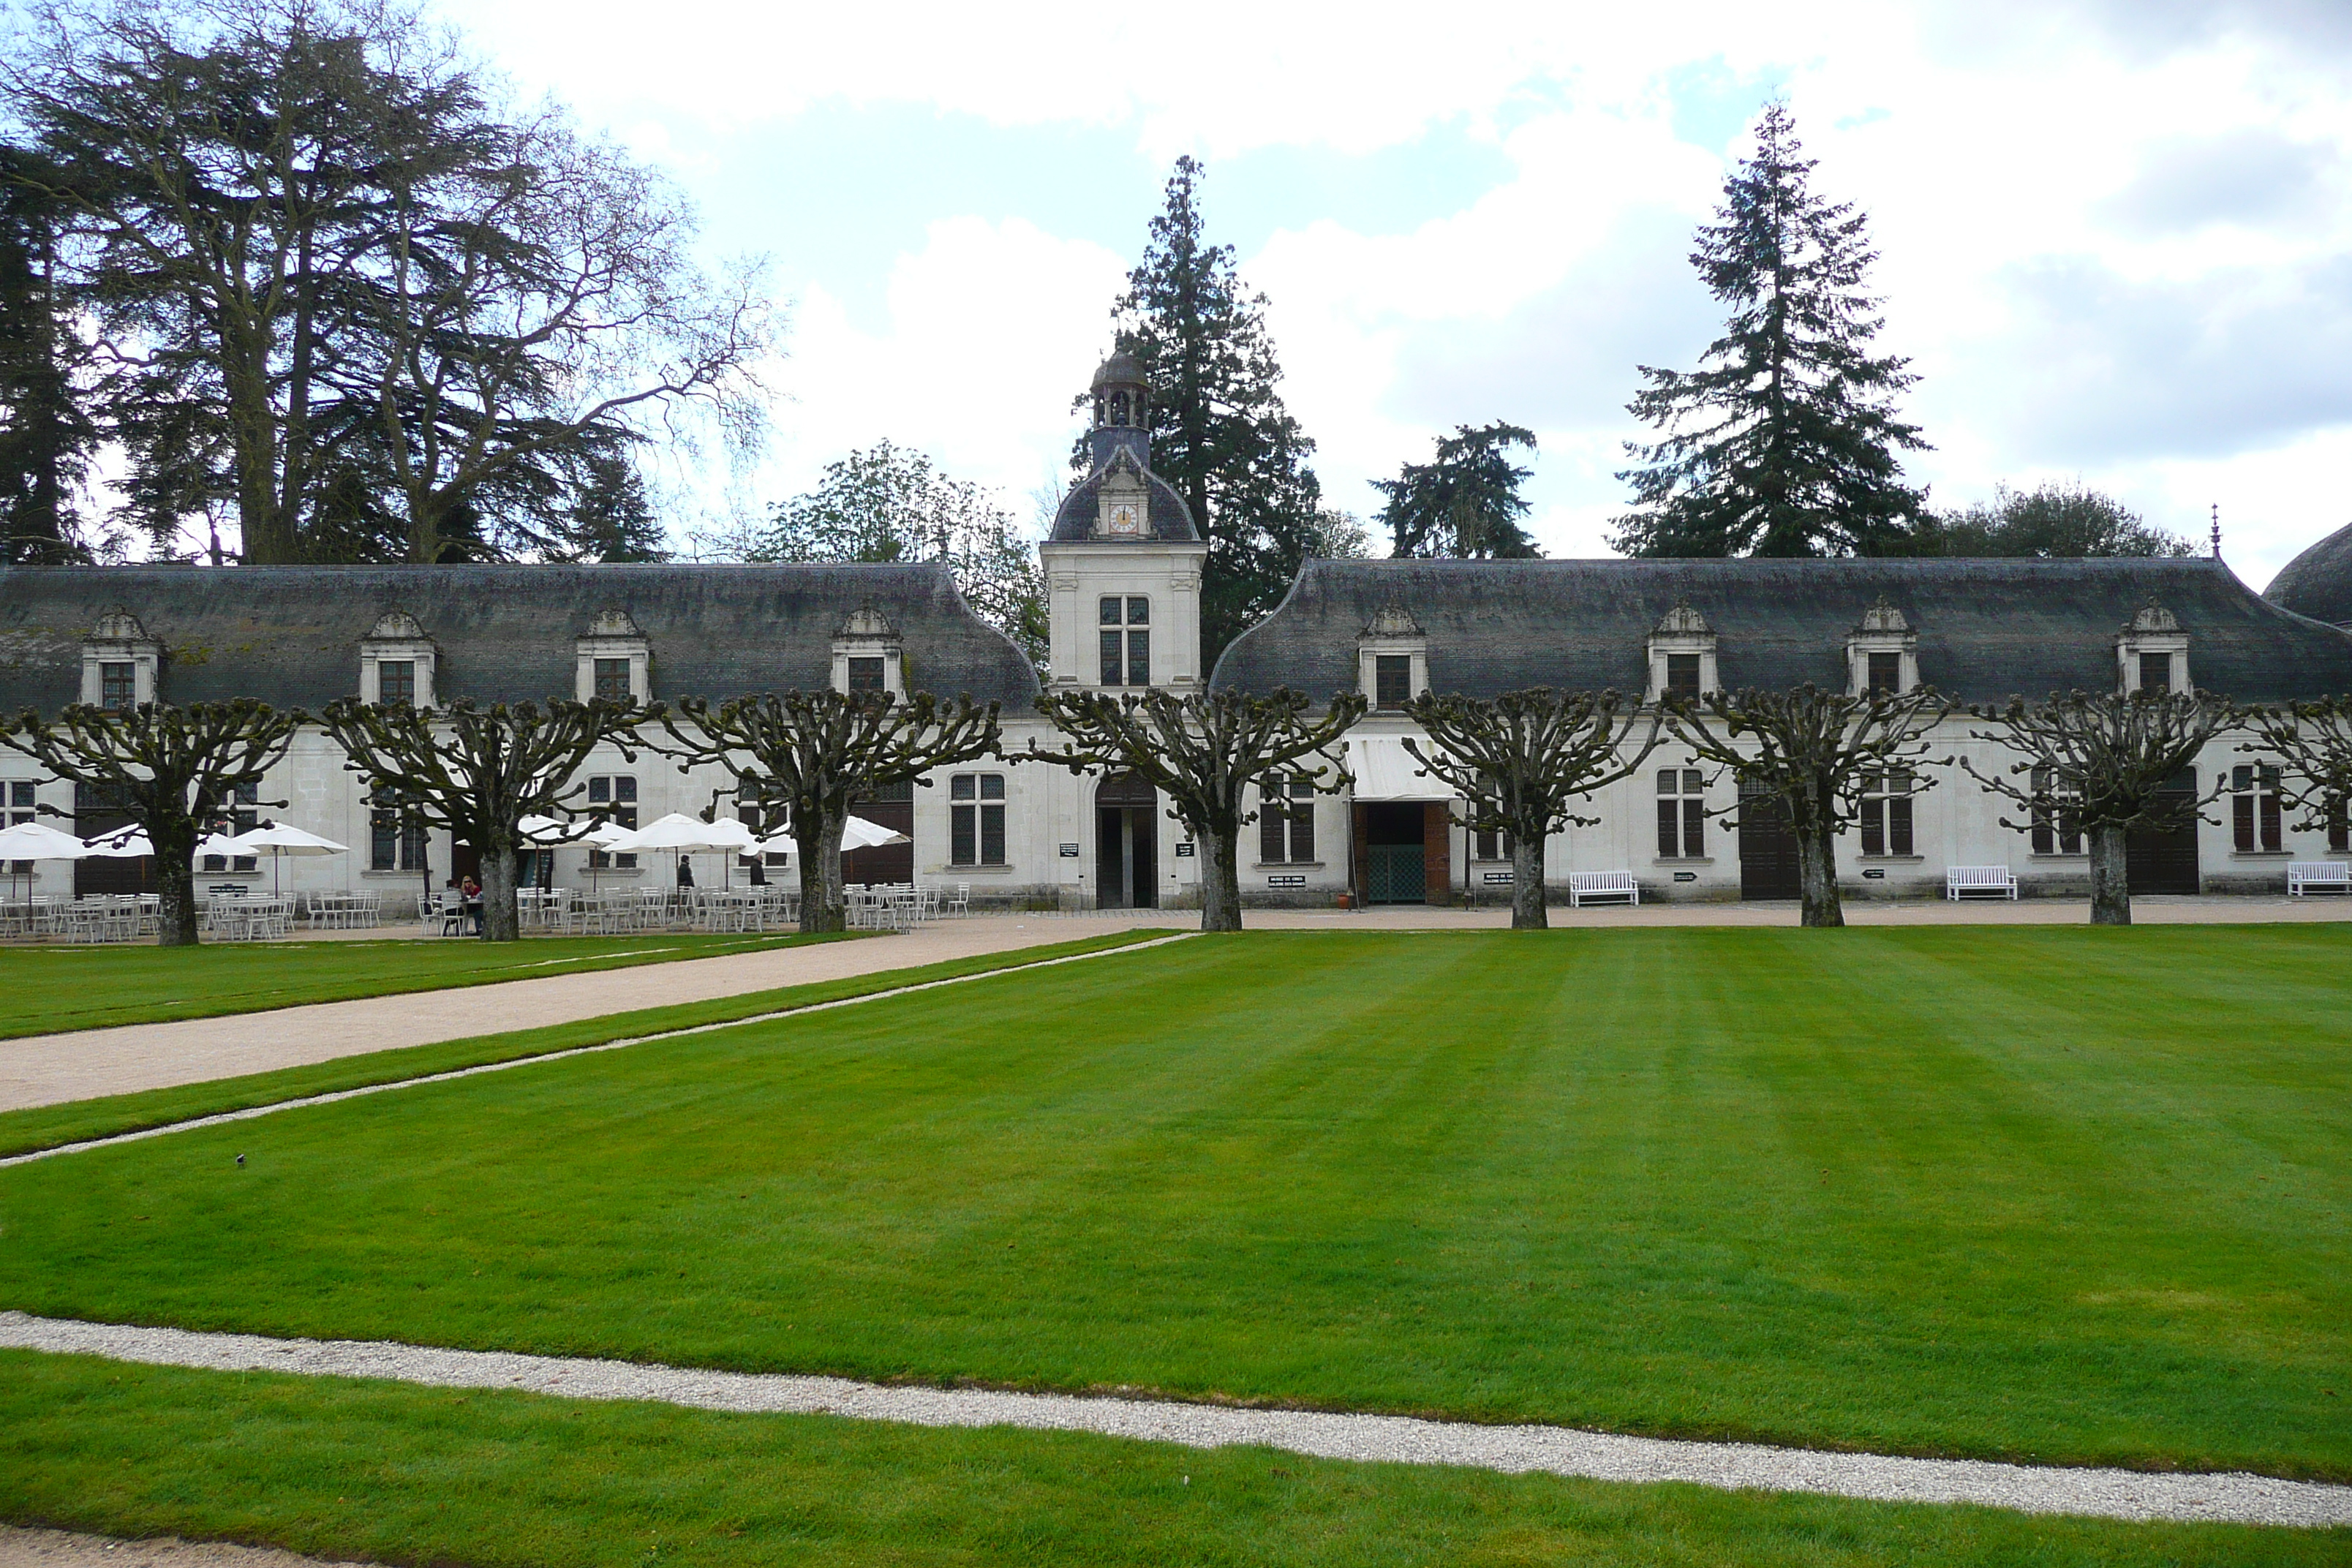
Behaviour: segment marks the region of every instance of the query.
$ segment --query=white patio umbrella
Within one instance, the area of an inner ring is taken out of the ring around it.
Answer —
[[[278,891],[278,862],[285,857],[312,858],[349,853],[349,847],[288,825],[267,824],[229,839],[226,854],[248,856],[269,855],[273,862],[273,897]]]
[[[135,827],[127,827],[110,835],[105,835],[84,841],[89,855],[93,858],[151,858],[154,853],[152,843],[144,830]]]
[[[0,830],[0,858],[10,861],[51,859],[79,860],[91,853],[80,839],[38,822],[26,822]]]
[[[631,853],[662,849],[674,850],[681,859],[688,854],[712,852],[738,855],[752,853],[759,842],[751,831],[738,820],[724,818],[710,822],[674,812],[634,832],[609,847],[614,852]],[[731,861],[726,864],[731,881]]]
[[[845,819],[843,845],[845,849],[873,847],[908,843],[911,841],[907,835],[880,826],[853,815]]]

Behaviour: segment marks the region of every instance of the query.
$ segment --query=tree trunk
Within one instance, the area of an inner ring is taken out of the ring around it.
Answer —
[[[1202,882],[1202,931],[1240,931],[1243,928],[1238,874],[1238,833],[1229,835],[1206,831],[1196,833],[1208,853]]]
[[[190,833],[183,843],[171,847],[156,843],[155,871],[160,900],[159,921],[159,945],[165,947],[191,946],[199,944],[199,924],[194,898],[193,859],[194,835]],[[151,842],[160,837],[150,828]]]
[[[1843,927],[1842,899],[1836,883],[1833,842],[1828,831],[1816,828],[1798,832],[1801,873],[1801,924],[1806,927]]]
[[[2132,923],[2127,866],[2127,831],[2120,826],[2099,825],[2089,827],[2089,859],[2091,881],[2091,923],[2101,925],[2128,925]]]
[[[800,929],[803,934],[840,932],[845,929],[841,859],[841,847],[847,813],[845,808],[823,810],[810,822],[796,814],[794,821],[795,840],[799,853],[802,897]]]
[[[1515,834],[1512,855],[1514,882],[1512,924],[1513,930],[1543,930],[1549,927],[1545,884],[1545,846],[1540,837],[1533,838]]]
[[[517,900],[518,853],[511,845],[483,850],[481,857],[482,895],[482,939],[492,942],[512,942],[520,939]]]

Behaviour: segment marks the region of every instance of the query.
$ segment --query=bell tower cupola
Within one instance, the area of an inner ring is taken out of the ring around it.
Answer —
[[[1136,356],[1122,350],[1115,353],[1097,368],[1092,382],[1093,422],[1090,436],[1092,468],[1097,474],[1104,470],[1120,450],[1130,454],[1138,469],[1149,468],[1149,391],[1143,365]]]

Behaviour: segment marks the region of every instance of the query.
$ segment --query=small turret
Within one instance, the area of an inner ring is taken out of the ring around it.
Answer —
[[[1093,471],[1099,474],[1108,467],[1115,454],[1122,449],[1131,453],[1139,468],[1149,468],[1149,391],[1143,365],[1135,355],[1120,350],[1106,359],[1096,373],[1092,384],[1094,412],[1090,446]]]

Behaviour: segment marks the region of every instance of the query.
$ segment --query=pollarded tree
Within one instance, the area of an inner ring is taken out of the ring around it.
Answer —
[[[1946,700],[1926,686],[1900,695],[1875,690],[1858,696],[1823,690],[1809,683],[1783,691],[1748,689],[1667,703],[1663,721],[1698,760],[1727,770],[1743,786],[1739,804],[1714,815],[1729,816],[1769,797],[1785,812],[1799,848],[1802,925],[1830,927],[1844,924],[1836,877],[1835,839],[1861,814],[1864,795],[1893,791],[1905,798],[1933,785],[1915,770],[1929,749],[1928,731],[1950,710]]]
[[[163,946],[194,945],[199,941],[192,860],[196,843],[227,813],[238,787],[257,784],[284,755],[305,716],[298,710],[278,711],[251,699],[180,706],[151,702],[121,711],[88,705],[68,706],[46,724],[29,709],[12,721],[0,720],[0,743],[37,762],[50,775],[97,794],[140,826],[154,847]]]
[[[1654,444],[1627,443],[1636,465],[1617,476],[1632,483],[1637,510],[1617,520],[1614,546],[1633,556],[1791,556],[1904,553],[1925,497],[1904,483],[1897,453],[1927,448],[1916,427],[1896,418],[1894,400],[1916,382],[1904,358],[1871,356],[1868,347],[1883,323],[1864,281],[1872,261],[1864,216],[1811,194],[1806,183],[1815,162],[1803,158],[1786,104],[1773,103],[1757,128],[1757,149],[1727,183],[1718,223],[1700,229],[1692,262],[1731,317],[1694,373],[1640,367],[1646,384],[1628,410],[1663,433]]]
[[[2352,695],[2342,695],[2294,703],[2284,708],[2250,710],[2243,718],[2259,737],[2259,743],[2240,747],[2242,751],[2281,757],[2279,797],[2283,805],[2301,812],[2304,819],[2293,825],[2298,833],[2326,829],[2334,841],[2346,832],[2347,803],[2352,803]]]
[[[691,728],[664,720],[673,744],[661,749],[686,768],[704,762],[724,767],[736,780],[740,797],[787,809],[798,850],[802,894],[801,930],[813,934],[845,929],[840,849],[852,802],[882,785],[905,783],[929,786],[929,771],[1001,754],[1000,704],[977,705],[967,696],[946,701],[924,691],[903,697],[888,692],[842,693],[827,689],[742,697],[714,705],[702,699],[682,698],[675,704]]]
[[[329,706],[322,722],[347,756],[346,767],[375,787],[394,791],[424,825],[445,829],[480,854],[483,882],[483,937],[492,942],[519,939],[516,891],[519,856],[525,841],[519,824],[526,815],[553,815],[586,791],[573,777],[598,746],[615,742],[631,757],[635,726],[659,718],[660,710],[601,699],[584,702],[563,699],[480,707],[462,698],[438,709],[366,703],[347,697]]]
[[[2226,770],[2211,793],[2180,802],[2170,785],[2216,736],[2238,726],[2242,717],[2229,702],[2204,693],[2137,691],[2127,694],[2057,693],[2038,706],[2013,697],[2006,706],[1971,706],[1969,715],[1999,727],[1971,737],[1999,744],[2021,757],[2002,776],[1981,773],[1963,756],[1961,765],[1987,789],[2026,809],[2030,821],[2001,826],[2028,832],[2035,822],[2076,821],[2089,842],[2092,923],[2125,925],[2131,921],[2127,858],[2127,834],[2136,827],[2174,828],[2200,818],[2202,809],[2226,784]]]
[[[1081,773],[1092,770],[1131,773],[1168,796],[1171,816],[1205,847],[1202,930],[1219,932],[1242,930],[1237,850],[1243,828],[1256,818],[1247,801],[1270,780],[1304,781],[1319,793],[1333,794],[1345,785],[1346,770],[1328,755],[1329,749],[1362,715],[1367,706],[1360,693],[1336,693],[1320,719],[1311,716],[1306,694],[1280,688],[1263,696],[1229,689],[1179,697],[1158,689],[1125,696],[1098,692],[1047,693],[1035,705],[1066,738],[1057,751],[1031,745],[1031,755]]]
[[[1521,525],[1530,507],[1517,489],[1532,471],[1513,462],[1507,453],[1514,445],[1534,450],[1536,437],[1525,428],[1499,421],[1482,427],[1458,426],[1456,436],[1439,437],[1432,464],[1405,464],[1396,479],[1371,481],[1386,499],[1380,521],[1391,530],[1396,558],[1537,558],[1540,553]]]
[[[1405,710],[1430,736],[1432,746],[1426,752],[1413,737],[1402,742],[1428,773],[1456,790],[1468,808],[1471,830],[1510,835],[1514,880],[1513,929],[1543,929],[1549,924],[1545,895],[1546,840],[1570,825],[1594,826],[1600,819],[1571,813],[1570,802],[1632,774],[1658,744],[1660,721],[1612,692],[1566,692],[1539,688],[1505,693],[1491,700],[1458,695],[1424,694],[1408,702]],[[1629,755],[1627,746],[1646,722],[1647,731]]]

